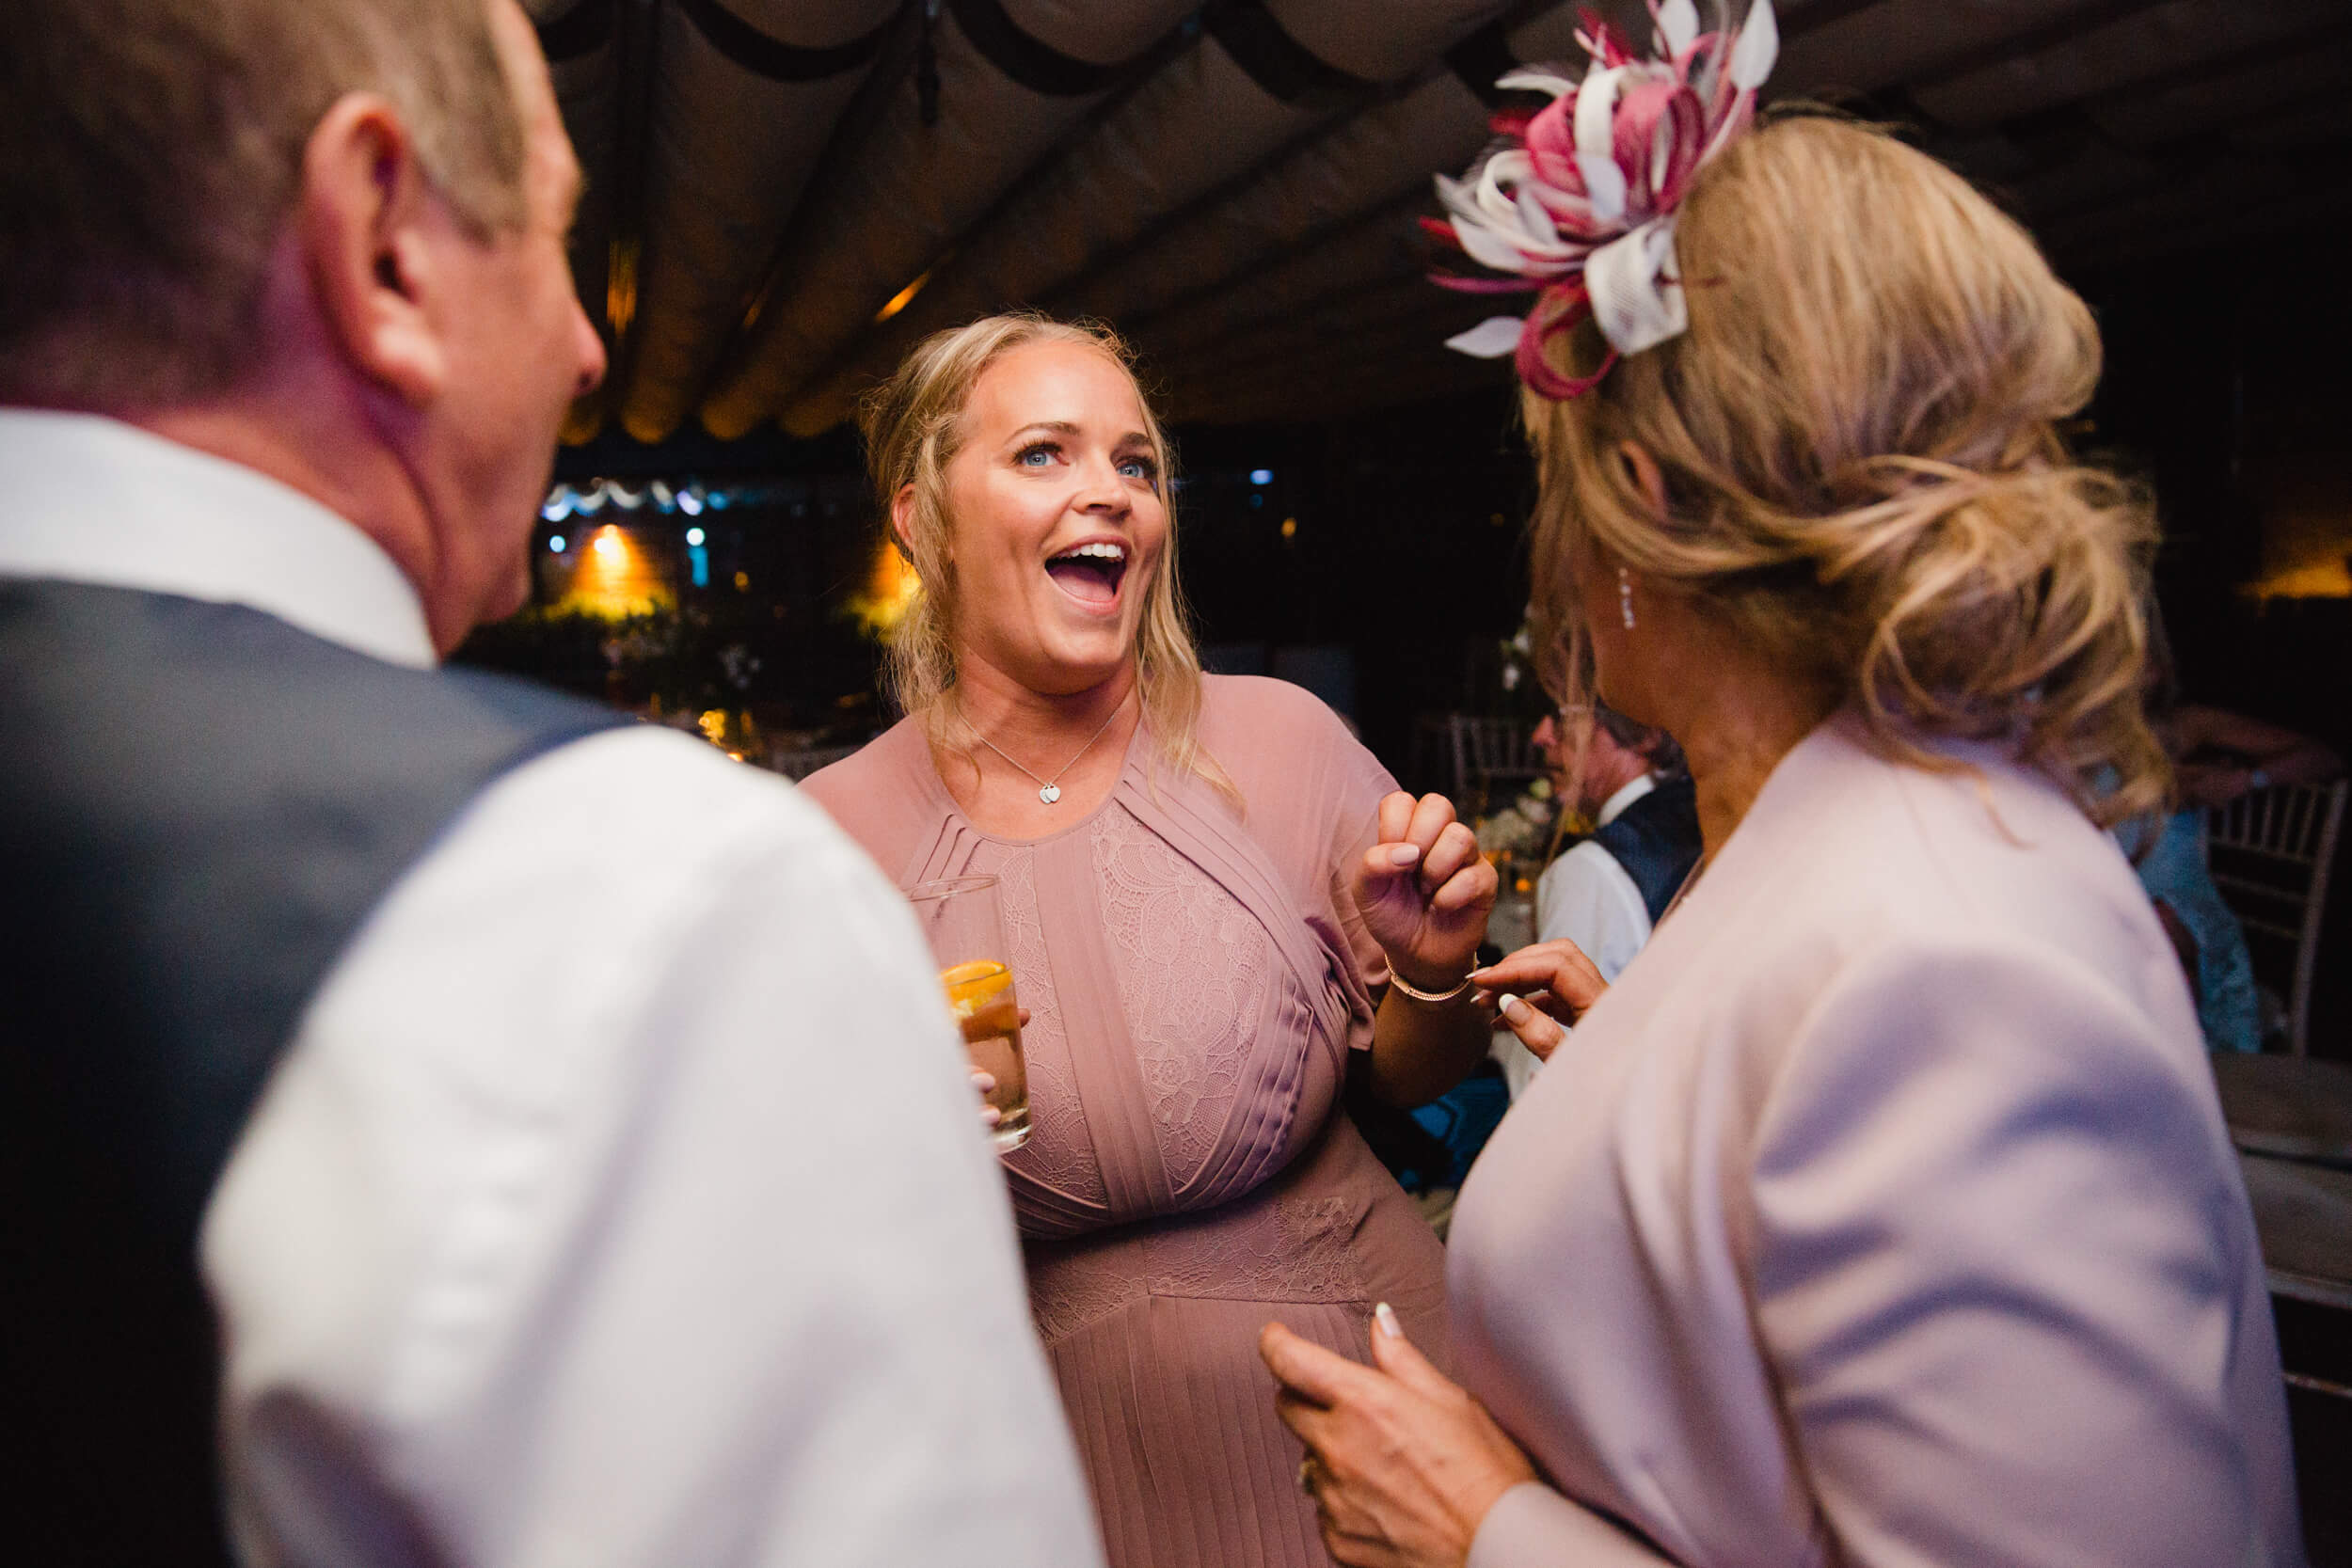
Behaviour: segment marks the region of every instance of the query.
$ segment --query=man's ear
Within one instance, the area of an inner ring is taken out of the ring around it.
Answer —
[[[438,398],[451,372],[433,290],[444,280],[439,264],[449,243],[463,233],[428,182],[405,125],[390,103],[373,94],[352,93],[338,101],[314,128],[304,152],[296,224],[323,328],[351,366],[411,405],[421,408]]]

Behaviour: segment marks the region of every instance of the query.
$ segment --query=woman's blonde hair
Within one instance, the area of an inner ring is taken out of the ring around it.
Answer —
[[[1178,578],[1174,519],[1172,450],[1138,380],[1128,346],[1108,327],[1089,322],[1063,323],[1031,310],[989,316],[930,335],[914,349],[892,377],[865,397],[858,420],[885,534],[912,563],[920,587],[885,647],[885,691],[901,712],[920,716],[935,746],[970,756],[978,739],[953,699],[957,673],[953,636],[960,598],[949,549],[953,522],[948,507],[946,469],[963,442],[962,417],[980,375],[1004,354],[1032,343],[1069,343],[1098,351],[1119,367],[1133,387],[1155,462],[1157,490],[1169,509],[1169,528],[1157,570],[1146,587],[1137,641],[1137,680],[1144,719],[1165,760],[1177,770],[1196,772],[1231,797],[1233,786],[1197,740],[1203,678]],[[890,523],[895,498],[909,485],[913,493],[903,540]]]
[[[2149,498],[2121,479],[2070,459],[2057,424],[2087,404],[2100,373],[2100,341],[2089,309],[2052,274],[2028,235],[1954,173],[1878,129],[1818,113],[1777,118],[1742,138],[1700,175],[1680,214],[1677,239],[1689,309],[1689,331],[1615,366],[1591,394],[1560,402],[1523,392],[1522,411],[1543,476],[1533,550],[1547,679],[1567,704],[1586,700],[1592,666],[1569,577],[1575,552],[1588,549],[1649,586],[1694,594],[1765,655],[1855,708],[1884,755],[1931,768],[1947,766],[1921,743],[1933,736],[1994,741],[2063,784],[2100,824],[2156,809],[2169,791],[2169,768],[2141,712],[2142,604],[2155,529]],[[1619,451],[1627,440],[1648,451],[1664,475],[1668,507],[1661,520]],[[1590,324],[1554,341],[1589,365],[1604,348]]]

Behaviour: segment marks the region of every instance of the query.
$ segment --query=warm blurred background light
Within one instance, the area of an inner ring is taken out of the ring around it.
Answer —
[[[885,642],[898,626],[921,590],[919,578],[897,546],[886,541],[880,545],[864,588],[850,599],[847,608],[869,635]]]
[[[674,607],[676,596],[675,576],[664,549],[618,524],[605,523],[560,552],[548,552],[550,585],[558,608],[614,620]]]
[[[2344,598],[2352,595],[2352,485],[2340,460],[2274,459],[2249,477],[2260,524],[2260,556],[2256,574],[2245,591],[2265,603],[2275,598]]]

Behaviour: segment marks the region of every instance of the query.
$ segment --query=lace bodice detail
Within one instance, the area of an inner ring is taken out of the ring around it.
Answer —
[[[1007,1157],[1006,1168],[1024,1234],[1064,1238],[1241,1199],[1283,1167],[1331,1115],[1346,1043],[1327,1021],[1336,1015],[1329,998],[1309,990],[1330,980],[1287,957],[1268,920],[1300,918],[1287,902],[1269,915],[1223,884],[1117,800],[1058,839],[1023,846],[983,840],[968,866],[999,875],[1021,1001],[1033,1014],[1025,1032],[1034,1132],[1027,1146]],[[1286,927],[1293,947],[1323,956]]]
[[[1235,898],[1122,811],[1108,811],[1097,819],[1090,835],[1105,925],[1120,960],[1117,979],[1171,1182],[1181,1188],[1200,1172],[1228,1123],[1265,1006],[1275,958],[1264,931]]]

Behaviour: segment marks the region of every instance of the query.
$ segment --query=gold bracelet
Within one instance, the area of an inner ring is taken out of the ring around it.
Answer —
[[[1409,998],[1426,1004],[1441,1004],[1454,1000],[1471,988],[1470,974],[1476,973],[1474,967],[1457,985],[1443,992],[1430,992],[1420,990],[1406,980],[1391,968],[1391,984]]]

